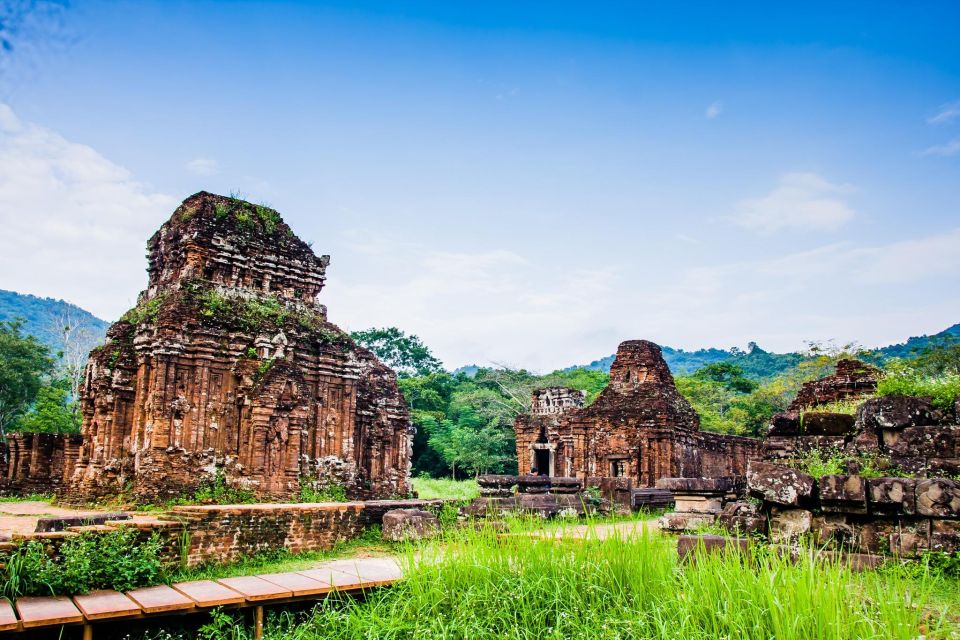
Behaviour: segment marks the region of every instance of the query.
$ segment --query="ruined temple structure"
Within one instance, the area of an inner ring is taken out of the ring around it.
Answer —
[[[805,383],[790,406],[790,410],[798,410],[820,406],[841,401],[853,400],[870,395],[876,390],[880,372],[877,368],[855,359],[843,359],[837,363],[835,373],[820,379]]]
[[[330,322],[317,298],[324,284],[328,256],[317,257],[270,208],[203,192],[187,198],[148,243],[149,283],[134,307],[109,329],[106,344],[91,353],[80,398],[83,415],[82,441],[62,472],[67,500],[89,500],[123,493],[142,500],[157,500],[188,493],[219,476],[227,485],[249,489],[262,498],[285,499],[298,495],[302,483],[344,486],[350,498],[384,497],[407,494],[412,429],[406,405],[397,387],[394,373]]]
[[[714,477],[743,476],[748,460],[758,457],[760,442],[755,439],[699,431],[699,416],[676,389],[672,376],[658,346],[648,341],[627,341],[620,345],[610,372],[610,383],[591,406],[583,407],[583,393],[554,387],[534,393],[531,415],[518,418],[515,424],[519,473],[584,478],[611,477],[629,478],[636,487],[653,487],[658,479],[666,477]]]

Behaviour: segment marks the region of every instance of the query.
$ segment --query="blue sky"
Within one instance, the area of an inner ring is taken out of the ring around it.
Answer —
[[[79,2],[28,29],[0,67],[0,217],[9,233],[0,240],[0,287],[68,299],[112,319],[132,304],[145,281],[143,244],[181,199],[198,190],[238,191],[277,208],[299,235],[333,257],[323,298],[332,320],[349,329],[392,324],[422,336],[449,366],[495,362],[544,370],[604,356],[622,339],[645,338],[678,347],[745,345],[751,339],[774,351],[802,348],[806,340],[856,341],[874,347],[960,322],[960,6],[955,3],[801,3],[770,10],[768,3],[389,3]]]

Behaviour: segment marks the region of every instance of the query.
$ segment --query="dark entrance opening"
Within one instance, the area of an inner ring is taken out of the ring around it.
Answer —
[[[535,449],[535,458],[536,474],[539,475],[545,476],[549,475],[550,469],[550,453],[549,449]]]

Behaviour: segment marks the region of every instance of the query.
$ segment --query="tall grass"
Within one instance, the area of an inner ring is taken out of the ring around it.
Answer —
[[[411,479],[412,486],[421,499],[439,499],[472,500],[479,496],[479,487],[474,479],[456,480],[444,478],[416,477]]]
[[[882,377],[878,382],[877,395],[881,396],[890,395],[902,395],[928,398],[935,407],[947,411],[951,411],[960,394],[960,374],[944,374],[937,376],[927,376],[913,370],[907,369],[902,371],[894,371]]]
[[[733,553],[702,557],[694,565],[678,566],[673,541],[656,533],[564,543],[513,536],[504,538],[482,530],[453,539],[409,558],[408,577],[390,589],[371,594],[365,601],[329,601],[318,606],[305,620],[288,613],[275,618],[267,630],[269,638],[323,639],[352,638],[464,638],[553,639],[676,638],[817,639],[946,637],[941,613],[928,607],[929,581],[874,573],[854,574],[840,564],[826,564],[804,557],[795,563],[777,554],[744,555]]]

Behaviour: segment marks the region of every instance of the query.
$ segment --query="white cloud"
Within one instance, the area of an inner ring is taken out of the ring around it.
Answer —
[[[335,257],[328,288],[321,296],[330,309],[331,320],[351,329],[393,324],[421,336],[447,365],[504,363],[544,371],[590,361],[613,352],[621,340],[643,337],[664,344],[687,348],[740,345],[754,339],[765,348],[782,351],[802,348],[804,340],[858,341],[866,346],[879,346],[905,340],[910,335],[941,330],[960,319],[960,298],[942,294],[960,288],[960,228],[937,234],[872,246],[843,242],[776,257],[692,266],[630,256],[625,264],[597,263],[588,268],[574,260],[537,258],[513,251],[442,252],[407,243],[378,255],[341,249]]]
[[[737,212],[732,218],[735,223],[752,231],[768,234],[786,230],[809,231],[831,231],[837,229],[855,217],[856,213],[840,196],[854,192],[850,185],[832,183],[812,172],[795,172],[781,175],[777,187],[765,196],[742,200],[737,207]]]
[[[960,101],[955,102],[942,105],[937,113],[926,120],[930,124],[946,124],[951,122],[956,119],[960,118]]]
[[[205,177],[214,175],[218,172],[219,168],[217,161],[211,158],[205,157],[198,157],[191,160],[185,164],[185,168],[190,172],[196,175]]]
[[[924,156],[944,156],[944,157],[956,155],[960,152],[960,138],[957,138],[943,145],[935,145],[923,150],[919,152],[919,155]]]
[[[722,112],[723,108],[723,104],[719,101],[715,101],[708,106],[705,111],[705,115],[706,119],[710,120],[714,119],[719,116]]]
[[[156,193],[134,179],[127,170],[110,162],[90,147],[68,141],[53,131],[19,120],[10,107],[0,103],[0,222],[4,231],[0,236],[0,271],[3,287],[23,292],[68,299],[106,319],[115,319],[132,303],[145,284],[144,242],[177,205],[173,197]]]

